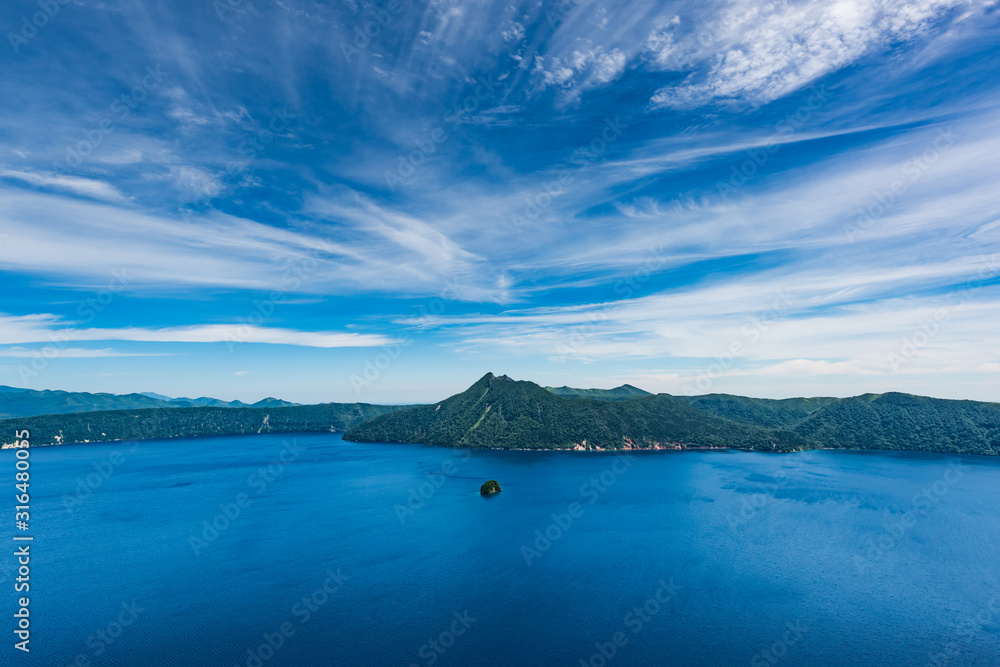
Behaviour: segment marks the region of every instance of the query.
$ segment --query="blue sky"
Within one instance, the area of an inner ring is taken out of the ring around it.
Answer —
[[[901,391],[945,397],[1000,400],[1000,119],[1000,17],[995,0],[731,2],[327,2],[244,0],[165,2],[5,2],[0,50],[0,276],[0,384],[56,389],[322,401],[423,402],[454,394],[489,370],[550,385],[611,387],[625,382],[673,394],[720,392],[772,397]]]

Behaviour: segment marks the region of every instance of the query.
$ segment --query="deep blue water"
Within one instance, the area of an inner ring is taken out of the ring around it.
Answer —
[[[929,455],[818,452],[784,455],[732,452],[654,452],[621,459],[612,454],[465,451],[410,445],[361,445],[332,434],[299,434],[45,447],[32,450],[31,654],[16,652],[9,619],[0,646],[0,664],[129,666],[536,665],[847,665],[1000,665],[1000,460]],[[0,560],[0,603],[7,620],[13,613],[15,564],[9,547]],[[0,452],[0,479],[10,508],[0,511],[13,525],[13,451]],[[482,481],[498,479],[504,492],[487,500],[477,494]],[[412,493],[428,496],[412,513],[401,513]],[[238,518],[217,517],[246,493]],[[291,461],[263,477],[255,471],[280,459]],[[204,522],[215,520],[222,531],[203,535]],[[443,469],[436,486],[425,476]]]

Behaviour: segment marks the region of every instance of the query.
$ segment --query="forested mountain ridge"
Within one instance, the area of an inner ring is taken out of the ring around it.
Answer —
[[[695,407],[715,415],[738,421],[778,428],[791,428],[821,409],[843,399],[822,397],[818,398],[764,399],[725,394],[709,394],[696,396],[678,396],[679,399]]]
[[[567,398],[590,398],[600,400],[626,400],[653,395],[651,393],[628,384],[625,384],[612,389],[579,389],[566,386],[558,387],[545,387],[546,390],[560,396]]]
[[[679,398],[702,410],[737,421],[791,430],[822,448],[955,452],[994,455],[1000,454],[1000,403],[932,398],[894,392],[843,398],[816,398],[764,399],[718,394]]]
[[[32,445],[160,438],[267,433],[323,431],[340,431],[382,414],[401,409],[406,406],[389,406],[358,403],[328,403],[315,405],[268,408],[185,407],[130,410],[104,410],[81,413],[34,416],[0,421],[0,443],[7,445],[15,441],[15,431],[29,430]]]
[[[744,448],[771,451],[791,451],[809,446],[806,440],[794,433],[736,422],[706,413],[666,394],[644,396],[628,400],[599,400],[583,398],[564,398],[533,383],[487,374],[467,390],[436,404],[417,407],[373,419],[349,430],[344,439],[371,442],[410,442],[439,445],[517,449],[728,448]]]
[[[107,393],[73,392],[57,390],[35,390],[0,385],[0,419],[6,419],[39,415],[74,413],[107,410],[196,407],[272,407],[293,406],[297,404],[269,397],[252,404],[235,401],[225,401],[208,397],[194,398],[176,398],[150,393],[113,394]]]
[[[519,382],[487,374],[468,390],[434,405],[417,407],[373,419],[348,430],[344,439],[362,441],[409,442],[440,445],[529,449],[724,448],[784,451],[818,448],[897,450],[1000,455],[1000,404],[928,398],[897,393],[841,398],[760,399],[720,394],[688,397],[659,394],[621,400],[567,397],[529,382]]]
[[[922,451],[994,455],[1000,455],[1000,404],[965,400],[946,400],[899,393],[888,393],[879,395],[871,394],[837,400],[817,411],[797,425],[792,430],[825,448]]]

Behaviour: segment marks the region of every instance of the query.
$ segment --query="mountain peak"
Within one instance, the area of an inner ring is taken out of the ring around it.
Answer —
[[[505,375],[499,377],[488,374],[469,389],[433,405],[420,406],[375,418],[352,429],[343,436],[346,440],[380,442],[411,442],[436,445],[512,449],[656,449],[690,447],[714,448],[738,445],[768,450],[802,448],[807,443],[794,434],[720,419],[669,396],[638,395],[632,400],[603,398],[610,390],[573,390],[579,392],[598,392],[599,399],[576,395],[570,400],[529,381],[516,381]]]
[[[490,387],[494,381],[504,380],[511,381],[514,380],[505,374],[501,375],[496,375],[492,372],[488,372],[474,384],[469,388],[472,389],[483,384]]]

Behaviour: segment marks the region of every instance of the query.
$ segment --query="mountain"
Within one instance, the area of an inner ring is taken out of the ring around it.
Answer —
[[[652,395],[651,393],[627,384],[611,389],[584,389],[572,388],[567,386],[557,387],[545,387],[546,390],[554,394],[567,398],[586,398],[600,400],[625,400]]]
[[[29,430],[32,445],[180,437],[266,433],[340,431],[382,414],[402,409],[408,406],[384,406],[359,403],[327,403],[314,405],[269,408],[207,407],[181,407],[132,410],[102,410],[69,414],[53,414],[14,419],[0,420],[0,440],[5,445],[12,443],[16,430]]]
[[[3,386],[0,390],[0,418],[9,418],[58,413],[72,413],[98,410],[135,409],[159,407],[172,407],[168,402],[140,394],[117,395],[113,394],[21,389]]]
[[[175,406],[202,407],[246,407],[247,404],[237,401],[229,402],[209,397],[191,398],[181,397],[167,401]]]
[[[267,397],[250,405],[252,407],[290,407],[300,405],[298,404],[278,399],[272,397]]]
[[[236,400],[232,401],[226,401],[209,397],[191,398],[184,397],[178,398],[168,399],[168,402],[174,406],[228,407],[285,407],[299,405],[298,404],[270,397],[261,400],[251,404]]]
[[[886,393],[844,398],[799,398],[775,400],[716,394],[682,398],[686,402],[707,412],[741,422],[791,430],[820,447],[827,448],[921,451],[995,455],[1000,454],[1000,403],[938,399],[901,393]]]
[[[763,399],[724,394],[707,394],[709,395],[678,397],[679,399],[695,407],[715,415],[738,421],[776,428],[791,428],[820,409],[841,400],[836,398],[811,398]]]
[[[116,394],[39,390],[0,386],[0,419],[4,419],[49,414],[60,414],[107,410],[186,407],[199,406],[234,407],[271,407],[292,406],[296,404],[269,397],[251,405],[238,401],[229,402],[205,397],[196,399],[182,398],[172,398],[151,392],[120,395]]]
[[[173,400],[171,397],[153,392],[139,392],[144,396],[165,401],[169,401]]]
[[[568,397],[536,385],[487,374],[469,389],[435,405],[422,406],[383,415],[348,430],[344,439],[365,442],[408,442],[454,446],[537,449],[615,449],[680,447],[684,448],[713,447],[781,451],[813,448],[917,451],[993,455],[1000,455],[1000,404],[938,399],[895,393],[842,398],[760,399],[720,394],[680,398],[664,394],[614,400]],[[566,395],[579,396],[571,390]]]
[[[643,396],[628,400],[611,400],[562,397],[535,384],[489,373],[465,391],[437,404],[416,407],[380,416],[347,431],[344,439],[365,442],[409,442],[426,444],[511,449],[734,448],[789,451],[807,447],[809,443],[802,437],[790,432],[736,422],[709,414],[667,394]]]
[[[648,393],[628,385],[610,390],[581,390],[565,387],[547,388],[489,373],[465,391],[431,406],[383,406],[357,403],[290,406],[276,399],[266,399],[249,408],[223,402],[226,407],[185,405],[174,402],[215,399],[161,399],[140,394],[119,395],[32,391],[0,386],[0,405],[6,410],[42,405],[62,407],[64,413],[0,420],[0,439],[11,440],[16,430],[30,429],[32,444],[281,432],[347,430],[344,439],[367,442],[407,442],[451,446],[488,447],[511,449],[616,449],[721,448],[786,451],[814,448],[917,451],[968,454],[1000,455],[1000,404],[931,398],[899,393],[871,394],[847,398],[798,398],[775,400],[719,394],[685,397]],[[112,409],[104,407],[131,401],[141,404],[138,409]],[[161,404],[148,408],[142,401]]]
[[[815,412],[794,427],[794,431],[806,438],[830,448],[839,448],[946,452],[991,455],[1000,455],[1000,404],[963,400],[945,400],[900,393],[888,393],[880,395],[872,394],[838,400]]]

